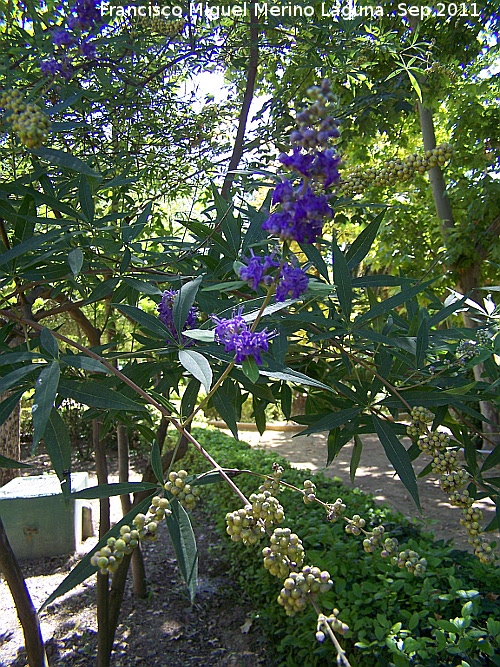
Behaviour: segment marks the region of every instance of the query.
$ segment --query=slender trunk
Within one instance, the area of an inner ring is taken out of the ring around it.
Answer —
[[[48,662],[41,633],[38,616],[32,601],[21,570],[7,537],[3,523],[0,516],[0,569],[3,574],[11,592],[19,619],[23,630],[29,667],[48,667]]]
[[[97,667],[109,667],[112,647],[112,641],[110,641],[109,614],[109,576],[97,573],[97,611],[98,633],[98,644]],[[93,440],[95,455],[97,479],[99,485],[108,484],[108,477],[105,444],[100,437],[100,426],[98,420],[94,420],[92,425],[93,429]],[[110,507],[109,498],[104,498],[99,501],[100,512],[99,535],[100,540],[107,533],[110,527]]]
[[[448,232],[455,225],[450,201],[446,192],[446,186],[440,165],[429,169],[429,176],[436,213],[440,221],[442,235],[445,240]],[[472,299],[477,300],[479,295],[473,291],[479,286],[481,264],[480,253],[478,253],[478,260],[474,262],[471,258],[469,265],[464,268],[460,267],[451,267],[457,275],[457,290],[462,294],[471,294]],[[483,422],[482,429],[485,438],[483,446],[486,450],[493,445],[500,443],[499,425],[500,421],[498,412],[492,403],[487,401],[480,401],[479,405],[481,414],[492,423]],[[418,108],[424,146],[425,151],[436,148],[436,143],[432,111],[419,102]],[[473,368],[476,381],[491,382],[489,378],[483,377],[484,369],[484,364],[480,363]],[[472,328],[478,326],[470,318],[468,314],[464,312],[463,317],[464,323],[467,328]]]
[[[259,53],[259,47],[258,43],[259,33],[259,18],[256,10],[255,3],[251,0],[249,4],[250,8],[250,28],[249,35],[250,49],[246,87],[240,112],[236,137],[226,176],[222,187],[221,194],[224,199],[229,200],[231,187],[234,179],[233,171],[238,168],[243,152],[243,145],[249,111],[254,94],[257,73]]]
[[[0,427],[0,453],[9,458],[19,460],[20,458],[20,401],[5,422]],[[0,468],[0,486],[2,486],[16,477],[20,475],[20,470],[16,468]],[[0,403],[9,397],[9,392],[0,395]]]
[[[117,429],[118,455],[119,482],[124,483],[129,482],[129,439],[126,427],[122,424],[118,424]],[[132,554],[131,561],[134,594],[140,597],[146,597],[147,593],[146,576],[145,568],[142,554],[139,544]],[[123,516],[131,510],[132,506],[130,494],[120,496]],[[114,629],[113,620],[115,613],[113,608],[117,597],[113,592],[115,585],[115,580],[113,577],[110,605],[110,627]]]

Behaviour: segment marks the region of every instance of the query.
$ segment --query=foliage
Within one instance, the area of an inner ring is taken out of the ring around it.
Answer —
[[[320,508],[310,507],[298,517],[300,497],[286,490],[279,496],[287,514],[294,517],[293,528],[302,536],[307,555],[329,571],[335,582],[333,591],[322,598],[327,609],[338,608],[342,619],[352,630],[344,637],[351,665],[362,667],[391,665],[402,667],[413,665],[456,665],[459,658],[472,666],[498,664],[500,658],[499,627],[500,617],[496,600],[496,572],[476,562],[469,553],[454,551],[450,544],[435,542],[399,514],[375,503],[369,495],[344,487],[339,480],[326,478],[320,473],[313,476],[320,497],[332,500],[340,495],[350,512],[362,514],[371,525],[383,524],[391,534],[426,556],[429,568],[423,581],[398,570],[385,560],[364,552],[360,540],[346,534],[341,524],[328,524]],[[298,618],[288,619],[276,604],[277,589],[274,578],[264,571],[257,555],[260,547],[250,548],[224,540],[222,548],[240,584],[256,605],[256,619],[279,655],[279,664],[285,666],[336,664],[334,647],[315,643],[308,628],[314,623],[314,610]],[[268,452],[256,450],[216,431],[198,431],[194,432],[201,444],[228,467],[268,474],[274,461],[286,468],[282,479],[301,488],[309,472],[294,469],[284,460]],[[225,533],[225,513],[234,507],[234,497],[223,486],[205,487],[203,506],[207,514],[215,518],[221,535]],[[239,486],[249,493],[257,484],[253,476],[239,476]],[[203,458],[192,452],[186,461],[195,469],[203,465]]]

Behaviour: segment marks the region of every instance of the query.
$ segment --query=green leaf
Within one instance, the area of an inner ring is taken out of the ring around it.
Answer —
[[[178,500],[174,498],[170,502],[172,514],[166,516],[166,521],[169,533],[176,553],[178,566],[187,585],[189,591],[191,602],[193,602],[197,589],[198,575],[198,553],[195,537],[189,516]]]
[[[100,362],[90,357],[83,355],[68,354],[66,355],[61,355],[60,359],[61,363],[64,363],[72,367],[81,369],[96,373],[112,373],[109,369]]]
[[[389,423],[381,419],[375,415],[371,415],[378,436],[383,446],[387,456],[394,468],[400,479],[411,495],[418,509],[421,510],[420,505],[418,490],[415,474],[410,458],[407,451],[398,439]]]
[[[291,389],[286,382],[282,382],[280,393],[281,404],[281,408],[284,415],[287,420],[289,420],[291,416],[292,402],[292,393]]]
[[[160,448],[158,443],[156,439],[152,443],[151,456],[150,457],[151,467],[159,483],[163,486],[164,482],[164,479],[162,463]]]
[[[82,268],[84,259],[82,250],[79,248],[73,248],[68,254],[68,264],[73,275],[75,277],[79,274]]]
[[[416,344],[416,367],[419,369],[423,367],[425,363],[425,357],[429,342],[429,318],[425,309],[424,308],[426,314],[423,316],[418,329]]]
[[[32,455],[35,450],[41,438],[43,437],[47,423],[53,407],[58,388],[60,373],[60,367],[58,361],[54,361],[42,369],[35,383],[35,389],[32,408],[31,408],[34,430],[32,450]]]
[[[363,444],[359,436],[356,433],[354,436],[354,444],[350,464],[350,477],[351,483],[354,483],[355,476],[359,463],[363,447]]]
[[[95,209],[92,192],[87,179],[83,174],[79,181],[79,200],[82,212],[87,222],[91,223],[94,221]]]
[[[40,342],[42,347],[49,353],[51,357],[57,359],[59,355],[59,348],[57,340],[50,330],[45,326],[40,333]]]
[[[155,335],[156,338],[162,340],[173,340],[172,336],[164,324],[156,317],[136,307],[122,304],[112,303],[111,305],[139,324],[143,328]]]
[[[212,401],[217,411],[228,427],[231,431],[236,440],[238,440],[238,432],[236,414],[235,408],[233,403],[234,393],[232,382],[226,380],[218,389],[212,397]]]
[[[144,482],[124,482],[120,483],[116,483],[104,484],[87,488],[71,494],[71,498],[88,499],[96,499],[128,494],[146,490],[158,490],[158,485],[156,484]]]
[[[130,242],[139,236],[147,222],[151,214],[152,206],[152,202],[149,202],[133,224],[122,227],[122,238],[125,243],[129,243]]]
[[[24,463],[8,458],[1,454],[0,455],[0,468],[19,469],[31,468],[32,466],[28,464]]]
[[[235,257],[241,245],[241,227],[240,223],[234,216],[232,210],[233,206],[222,197],[212,182],[212,191],[214,198],[217,215],[217,225],[222,231],[223,235],[227,241],[231,250],[231,256]]]
[[[197,399],[201,383],[195,378],[191,378],[183,394],[181,402],[181,415],[185,418],[189,416],[192,412],[196,404]]]
[[[383,218],[385,214],[385,210],[376,216],[376,217],[359,235],[351,245],[347,251],[345,257],[346,262],[349,269],[352,269],[359,264],[366,256],[371,248]]]
[[[268,360],[266,369],[262,367],[258,370],[260,374],[265,376],[281,380],[287,382],[292,382],[301,385],[312,386],[321,388],[333,393],[333,389],[319,381],[311,378],[300,372],[283,365],[277,363],[272,360]]]
[[[40,369],[43,364],[30,364],[30,365],[17,369],[0,378],[0,393],[5,392],[31,373],[35,372]]]
[[[260,376],[258,367],[253,356],[249,356],[244,359],[242,364],[242,368],[243,372],[248,379],[253,383],[257,382]]]
[[[410,70],[405,68],[406,70],[412,86],[415,91],[416,92],[420,102],[422,103],[423,99],[422,98],[422,94],[420,86],[416,78],[410,71]]]
[[[493,450],[487,457],[484,462],[481,468],[481,472],[483,473],[500,464],[500,446],[496,446]]]
[[[110,388],[92,381],[82,382],[64,379],[60,382],[59,389],[60,395],[66,398],[72,398],[76,401],[90,407],[112,410],[139,411],[145,411],[146,407],[121,394],[115,390],[110,390]]]
[[[297,437],[297,435],[307,435],[324,431],[329,431],[338,428],[358,415],[362,410],[362,408],[348,408],[330,414],[320,419],[303,431],[292,437]]]
[[[151,283],[133,278],[125,277],[122,281],[127,284],[140,293],[152,295],[161,295],[162,293],[160,289]]]
[[[147,510],[151,503],[150,499],[152,494],[137,505],[124,517],[108,531],[93,549],[84,557],[61,583],[44,602],[39,611],[39,613],[58,597],[63,595],[71,590],[87,579],[91,575],[96,574],[97,568],[90,563],[92,556],[102,547],[107,543],[108,538],[112,536],[117,537],[120,533],[120,528],[124,525],[129,525],[133,519],[137,514]]]
[[[340,250],[335,240],[336,239],[332,239],[332,249],[334,265],[334,282],[337,288],[337,296],[346,321],[349,322],[352,308],[352,288],[350,272],[343,253]]]
[[[79,173],[94,177],[101,178],[100,174],[91,168],[84,162],[78,158],[66,152],[43,147],[32,151],[34,154],[50,163],[63,168],[66,168]]]
[[[183,336],[187,336],[189,338],[203,342],[214,342],[214,330],[208,331],[210,330],[198,329],[190,329],[192,330],[187,330],[183,332]]]
[[[84,304],[86,305],[93,302],[102,300],[112,294],[119,282],[119,278],[110,278],[101,282],[99,282],[90,295],[85,301]]]
[[[179,351],[178,357],[180,362],[185,369],[198,380],[199,380],[204,387],[207,393],[209,393],[213,377],[212,370],[208,361],[201,353],[195,351],[183,349]]]
[[[324,260],[320,252],[316,246],[312,244],[300,243],[300,247],[312,265],[318,272],[327,282],[331,282],[328,273],[328,269]]]
[[[24,392],[20,391],[13,394],[4,399],[0,404],[0,426],[4,424],[18,404]]]
[[[15,245],[10,249],[0,255],[0,265],[6,264],[19,256],[26,254],[32,251],[40,249],[45,243],[49,243],[56,238],[60,238],[61,234],[61,229],[55,229],[43,234],[37,234],[23,242]]]
[[[59,413],[56,409],[52,409],[48,419],[43,438],[46,451],[49,455],[54,469],[60,481],[63,482],[67,479],[67,475],[71,468],[71,447],[68,429],[64,421]]]
[[[34,232],[34,226],[33,218],[36,217],[36,209],[33,197],[30,195],[26,195],[23,200],[21,205],[18,211],[18,215],[15,216],[15,222],[14,235],[17,241],[20,243],[32,237]]]
[[[404,290],[373,306],[370,310],[356,318],[355,325],[358,327],[368,321],[388,312],[404,303],[426,289],[426,287],[435,281],[435,279],[430,280],[425,282]]]
[[[194,303],[197,292],[201,283],[202,278],[201,276],[181,286],[179,291],[174,300],[172,315],[175,327],[180,340],[190,310]]]

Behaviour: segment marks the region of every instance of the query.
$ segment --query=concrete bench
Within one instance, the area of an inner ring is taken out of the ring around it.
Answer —
[[[18,559],[27,559],[74,553],[81,542],[92,535],[91,506],[87,500],[72,500],[68,503],[64,501],[59,480],[55,474],[21,477],[13,479],[0,489],[0,515],[5,526],[9,541],[15,554]],[[73,493],[89,487],[88,472],[71,473],[71,489]]]

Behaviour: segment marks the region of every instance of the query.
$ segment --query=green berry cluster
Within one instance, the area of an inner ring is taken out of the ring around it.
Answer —
[[[459,343],[456,348],[455,353],[457,357],[457,364],[461,366],[465,366],[467,362],[480,354],[480,350],[478,345],[476,341],[470,340],[464,340]]]
[[[303,502],[307,505],[312,503],[316,501],[316,486],[311,480],[307,479],[304,482],[303,498]]]
[[[198,487],[193,487],[189,484],[185,482],[188,474],[184,469],[177,472],[171,471],[168,476],[168,480],[163,488],[178,499],[182,506],[189,510],[193,510],[200,495],[200,491]]]
[[[257,544],[265,533],[263,522],[254,517],[252,513],[252,506],[248,505],[236,511],[226,514],[226,530],[232,541],[236,542],[241,541],[247,546]]]
[[[273,463],[273,471],[272,475],[268,476],[264,481],[259,487],[259,492],[264,493],[265,491],[269,491],[273,494],[279,493],[280,489],[280,484],[282,476],[284,471],[283,467],[276,463]]]
[[[274,576],[282,578],[288,577],[290,570],[302,566],[305,554],[302,542],[299,537],[288,528],[276,528],[270,538],[270,546],[263,549],[262,553],[264,560],[264,567]]]
[[[303,611],[306,607],[310,598],[314,598],[320,593],[328,592],[333,584],[330,575],[327,571],[321,571],[319,567],[304,566],[301,572],[291,572],[289,577],[286,578],[278,598],[278,603],[283,606],[287,615],[294,616],[298,611]]]
[[[6,121],[12,123],[12,129],[18,136],[21,142],[28,148],[37,148],[44,144],[47,139],[50,126],[50,122],[47,117],[37,105],[25,102],[21,92],[18,90],[4,91],[0,96],[0,107],[12,113],[6,117]]]
[[[131,32],[132,37],[137,37],[140,33],[140,29],[146,29],[151,34],[160,35],[171,38],[180,34],[183,30],[185,25],[185,21],[181,19],[171,20],[161,17],[154,16],[152,17],[134,17]]]
[[[481,510],[473,508],[474,499],[470,497],[468,490],[464,488],[472,478],[465,469],[458,467],[457,450],[449,448],[450,440],[448,434],[429,430],[425,424],[433,419],[421,420],[419,411],[425,411],[425,408],[419,407],[411,409],[412,424],[407,431],[414,439],[418,438],[417,443],[421,451],[432,456],[431,468],[439,475],[439,482],[441,490],[448,494],[449,503],[462,509],[462,516],[460,522],[465,528],[469,536],[469,543],[473,545],[475,554],[481,562],[487,564],[493,562],[495,558],[492,548],[488,540],[484,537],[482,528],[479,523],[483,518]],[[475,356],[476,344],[471,347],[465,346],[461,348],[460,354]]]
[[[398,540],[395,538],[386,538],[381,553],[382,558],[387,558],[397,553],[399,546]]]
[[[403,159],[386,160],[381,168],[367,168],[363,165],[356,166],[350,173],[346,174],[343,181],[339,187],[339,192],[344,198],[364,194],[369,187],[384,187],[392,185],[399,181],[402,182],[411,180],[415,174],[422,174],[436,166],[444,166],[451,158],[453,154],[453,147],[447,143],[443,143],[434,149],[425,151],[422,155],[414,153]]]
[[[406,568],[408,572],[412,573],[416,576],[422,576],[426,570],[427,562],[425,558],[420,558],[418,553],[412,550],[404,550],[399,553],[397,557],[393,559],[400,569]]]
[[[481,329],[476,332],[476,336],[477,342],[481,345],[485,346],[489,346],[492,340],[489,333],[487,329]]]
[[[328,626],[336,633],[343,635],[349,630],[349,626],[338,619],[339,609],[334,608],[329,616],[326,616],[322,614],[318,614],[317,628],[316,637],[317,641],[322,643],[326,637],[322,629]]]
[[[326,508],[327,512],[327,520],[334,523],[341,517],[342,517],[346,509],[346,505],[345,505],[340,497],[332,504],[327,504]]]
[[[364,551],[368,553],[372,553],[376,551],[380,544],[385,532],[385,528],[382,526],[377,526],[373,528],[371,535],[367,536],[363,541],[363,545]]]
[[[275,524],[279,524],[284,520],[285,516],[283,509],[277,498],[271,495],[271,491],[264,491],[263,493],[253,494],[249,497],[252,507],[252,514],[254,518],[262,520],[267,528]]]
[[[346,519],[347,523],[345,527],[345,531],[347,534],[360,535],[362,531],[366,524],[366,522],[363,518],[356,514],[350,519]]]

